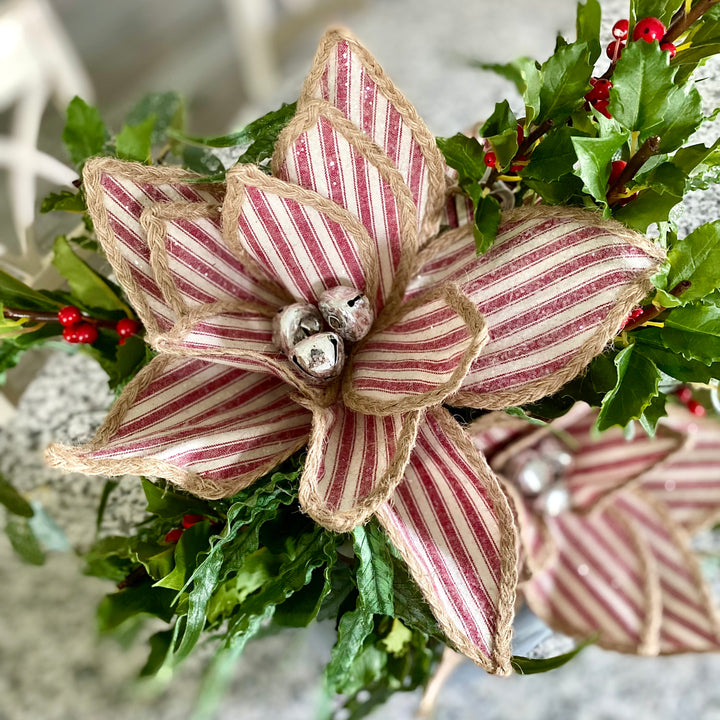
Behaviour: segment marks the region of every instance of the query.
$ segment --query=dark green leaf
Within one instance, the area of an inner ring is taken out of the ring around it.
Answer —
[[[173,615],[171,604],[175,595],[173,591],[162,588],[154,588],[148,580],[138,585],[126,588],[115,593],[105,596],[98,606],[98,619],[100,631],[106,632],[116,628],[130,618],[140,614],[146,614],[158,617],[166,622],[170,621]]]
[[[168,130],[182,131],[184,123],[184,101],[181,95],[175,92],[154,92],[146,95],[136,104],[128,114],[125,121],[128,126],[136,126],[146,121],[151,117],[155,118],[151,136],[151,141],[153,145],[166,142]]]
[[[7,519],[5,530],[6,533],[14,550],[23,561],[29,564],[36,565],[42,565],[45,560],[45,554],[30,526],[29,521],[27,517],[20,517],[12,516]]]
[[[137,125],[124,125],[120,132],[116,135],[116,149],[117,157],[121,159],[146,163],[151,163],[151,148],[153,132],[157,118],[153,115],[151,115]]]
[[[495,239],[500,222],[501,216],[501,207],[497,199],[490,195],[486,195],[481,199],[476,208],[475,213],[473,232],[477,253],[479,255],[489,250]]]
[[[202,562],[205,555],[209,549],[210,528],[207,519],[193,525],[185,530],[176,545],[174,551],[174,567],[169,574],[165,574],[155,583],[155,587],[162,587],[178,591],[182,590],[193,575],[196,569]],[[148,567],[149,574],[153,577],[160,573],[153,572],[153,568]],[[157,554],[153,552],[148,557],[140,559],[149,560]],[[163,569],[168,568],[163,561]]]
[[[666,27],[670,24],[670,20],[680,4],[677,0],[631,0],[630,9],[630,16],[631,20],[630,29],[630,33],[637,21],[647,17],[655,17],[661,20]]]
[[[678,196],[668,192],[659,192],[654,189],[649,189],[640,192],[638,196],[630,201],[626,206],[613,208],[613,217],[629,227],[644,234],[650,225],[667,221],[673,208],[682,200],[682,196]]]
[[[578,158],[578,169],[574,172],[583,180],[583,189],[591,195],[600,205],[607,205],[606,197],[608,189],[608,181],[612,160],[615,154],[626,142],[627,136],[623,133],[614,133],[606,137],[593,138],[573,137],[572,142]]]
[[[685,358],[680,354],[667,349],[662,342],[663,330],[652,327],[647,327],[633,333],[636,339],[636,351],[649,359],[665,374],[681,382],[692,383],[692,382],[705,383],[714,378],[720,378],[720,361],[709,365],[699,361]]]
[[[550,205],[571,204],[573,199],[581,196],[583,183],[581,179],[572,173],[568,173],[557,180],[550,182],[546,182],[531,178],[524,180],[526,185],[540,195],[545,203]]]
[[[518,150],[517,135],[517,119],[511,110],[508,101],[504,100],[496,105],[493,112],[479,130],[479,134],[490,143],[497,157],[497,165],[501,168],[507,167]]]
[[[666,407],[666,402],[667,396],[661,393],[652,399],[651,403],[645,409],[639,419],[639,422],[649,437],[654,437],[656,432],[657,426],[660,419],[667,416]]]
[[[522,171],[523,179],[531,178],[547,183],[559,180],[565,175],[572,173],[574,165],[578,160],[573,143],[573,137],[578,136],[579,132],[574,128],[563,125],[550,131],[532,152],[529,163]]]
[[[162,488],[143,477],[141,480],[144,493],[147,500],[147,512],[166,518],[177,518],[187,513],[204,515],[208,513],[208,505],[203,501],[191,495],[175,491],[168,488]]]
[[[617,381],[615,387],[605,395],[596,423],[597,428],[602,431],[616,425],[624,427],[632,420],[639,419],[652,400],[658,393],[660,374],[653,362],[646,357],[636,352],[634,346],[630,345],[621,351],[614,360],[617,371]]]
[[[26,285],[12,276],[0,270],[0,303],[8,307],[30,310],[55,311],[63,307],[63,303],[55,299],[50,294],[35,290]]]
[[[661,334],[663,343],[670,349],[681,354],[688,359],[693,359],[710,365],[720,360],[720,308],[712,305],[703,305],[699,304],[673,309],[666,320]]]
[[[589,82],[593,69],[593,64],[590,60],[590,52],[586,42],[577,42],[561,48],[542,65],[543,84],[540,90],[540,113],[535,122],[539,124],[548,119],[556,120],[567,117],[583,102],[583,96],[590,88]]]
[[[485,173],[486,167],[483,160],[485,154],[481,145],[477,139],[459,133],[449,138],[436,138],[438,146],[443,153],[448,165],[458,171],[460,183],[466,180],[479,181]]]
[[[0,475],[0,504],[4,505],[8,511],[16,515],[27,518],[32,517],[34,513],[32,508],[22,495],[14,488],[6,478]]]
[[[75,254],[65,236],[57,236],[53,246],[53,264],[60,273],[68,282],[73,293],[81,303],[88,307],[112,311],[129,312],[129,308],[104,279]]]
[[[188,169],[203,175],[216,175],[224,172],[224,167],[218,157],[209,150],[205,148],[188,145],[183,150],[183,166]]]
[[[518,674],[527,675],[541,673],[556,669],[564,665],[574,658],[584,649],[595,642],[595,638],[591,638],[581,643],[571,651],[554,657],[540,659],[536,659],[519,656],[513,656],[511,662],[513,668]]]
[[[50,194],[43,199],[39,212],[44,214],[53,211],[61,211],[81,213],[86,212],[86,206],[85,199],[82,193],[64,190]]]
[[[155,675],[162,666],[169,650],[173,634],[173,629],[161,631],[154,634],[149,638],[150,652],[146,662],[139,674],[140,678]]]
[[[578,3],[577,7],[576,26],[577,40],[587,43],[590,53],[590,60],[593,64],[599,57],[601,50],[599,39],[600,38],[601,18],[601,8],[598,0],[587,0],[586,4]]]
[[[384,534],[376,524],[370,524],[363,526],[357,526],[353,531],[353,545],[357,562],[356,574],[357,584],[363,606],[368,612],[392,616],[394,612],[393,605],[393,573],[392,558]]]
[[[81,167],[88,158],[102,153],[105,143],[108,138],[108,133],[97,109],[89,105],[79,97],[74,97],[67,109],[67,119],[62,138],[73,162],[76,166]]]
[[[366,640],[374,628],[373,614],[359,606],[356,610],[344,613],[339,624],[337,641],[331,652],[331,658],[325,670],[326,683],[332,691],[336,691],[348,685],[347,676],[353,664],[360,654]]]

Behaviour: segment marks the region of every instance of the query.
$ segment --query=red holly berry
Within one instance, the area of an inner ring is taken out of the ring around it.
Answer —
[[[608,119],[612,117],[612,116],[608,109],[609,104],[609,100],[605,99],[606,100],[600,100],[594,103],[593,107],[596,109]]]
[[[666,29],[664,25],[658,18],[652,17],[648,17],[642,19],[636,23],[633,33],[633,40],[636,41],[642,39],[648,42],[659,40],[665,35]]]
[[[79,309],[75,306],[65,306],[58,311],[57,317],[60,324],[66,327],[82,321],[82,315]]]
[[[633,309],[627,317],[623,325],[623,330],[629,325],[642,316],[644,312],[643,308],[639,307]]]
[[[610,186],[614,185],[627,165],[626,161],[618,160],[616,161],[612,161],[608,184]]]
[[[495,153],[491,151],[485,153],[484,160],[485,165],[492,168],[496,166],[497,159]]]
[[[698,417],[703,417],[706,413],[706,408],[697,401],[692,398],[687,404],[688,410],[694,415]]]
[[[75,342],[86,344],[93,344],[98,338],[98,332],[96,327],[92,324],[88,322],[82,322],[70,327],[74,328],[76,338]]]
[[[674,58],[677,52],[676,46],[672,43],[669,42],[660,44],[660,48],[662,51],[666,51],[670,53],[670,58]]]
[[[621,39],[616,39],[610,43],[607,47],[606,52],[608,58],[614,62],[620,57],[622,51],[625,47],[625,43]]]
[[[518,123],[517,128],[517,142],[518,146],[520,146],[524,140],[524,129],[522,125]]]
[[[205,516],[197,514],[184,514],[182,521],[182,526],[186,529],[204,520]]]
[[[682,403],[687,404],[692,400],[692,389],[686,385],[682,385],[675,393],[678,398]]]
[[[174,544],[179,541],[184,531],[182,528],[174,528],[166,534],[164,539],[166,543]]]
[[[77,334],[77,324],[65,326],[63,330],[62,335],[63,339],[70,343],[78,343],[79,341]]]
[[[619,39],[623,40],[627,38],[629,29],[629,23],[628,19],[619,19],[614,25],[612,29],[612,33],[613,37]]]
[[[524,168],[527,163],[527,157],[524,155],[520,155],[514,159],[517,161],[511,166],[511,172],[520,172]]]
[[[593,88],[584,96],[587,101],[594,103],[600,100],[607,100],[609,97],[609,92],[612,87],[612,82],[603,78],[591,78],[590,82]]]
[[[126,338],[136,334],[139,331],[140,327],[139,323],[135,320],[130,318],[123,318],[116,323],[116,331],[121,338]]]

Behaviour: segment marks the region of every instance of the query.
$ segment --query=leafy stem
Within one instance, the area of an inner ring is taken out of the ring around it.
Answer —
[[[621,200],[625,186],[634,178],[637,173],[652,155],[656,154],[660,145],[660,140],[659,136],[652,136],[645,141],[631,158],[617,179],[609,189],[607,196],[608,203],[612,206]]]
[[[719,2],[720,0],[701,0],[687,11],[684,5],[673,19],[665,34],[661,40],[661,44],[674,42],[678,38],[684,34],[690,27],[696,21],[713,6]]]
[[[28,319],[38,323],[59,322],[57,313],[26,310],[6,307],[2,307],[2,315],[8,319]],[[117,321],[99,319],[83,316],[83,321],[92,323],[100,327],[115,329]]]
[[[659,308],[652,305],[643,309],[643,313],[633,320],[624,327],[622,331],[627,332],[633,330],[652,320],[664,312],[666,308]],[[692,283],[688,279],[680,282],[668,292],[675,297],[680,296],[690,288]]]

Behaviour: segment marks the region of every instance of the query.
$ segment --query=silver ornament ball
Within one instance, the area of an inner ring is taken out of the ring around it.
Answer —
[[[290,358],[292,362],[306,378],[315,383],[321,383],[328,382],[336,378],[341,374],[345,358],[343,342],[337,333],[330,332],[322,332],[302,340],[293,347]]]
[[[356,342],[364,337],[369,331],[374,320],[374,313],[368,297],[358,289],[346,286],[338,286],[322,292],[318,301],[318,307],[330,328],[347,341]]]
[[[564,482],[558,481],[543,491],[534,499],[533,504],[535,511],[555,518],[570,508],[570,497],[568,489]]]
[[[273,319],[273,342],[285,355],[289,355],[293,347],[303,340],[322,331],[323,327],[322,317],[316,307],[307,303],[294,303],[279,309]]]

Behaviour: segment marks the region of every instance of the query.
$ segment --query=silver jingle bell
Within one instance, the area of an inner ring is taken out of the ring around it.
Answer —
[[[558,481],[540,493],[533,501],[533,506],[536,512],[553,517],[557,517],[570,508],[570,497],[568,489],[564,482]]]
[[[274,317],[272,325],[273,331],[272,337],[273,343],[288,357],[294,346],[304,339],[322,331],[323,327],[322,317],[316,307],[307,303],[294,303],[281,308]]]
[[[542,439],[538,445],[537,450],[542,457],[555,464],[559,472],[561,472],[568,468],[572,463],[572,456],[568,451],[566,445],[563,445],[559,439],[553,436],[549,436]]]
[[[529,450],[520,453],[508,463],[504,472],[508,478],[512,480],[522,493],[526,496],[533,497],[538,495],[552,484],[556,477],[555,465],[548,461],[533,450]]]
[[[344,348],[342,339],[334,332],[322,332],[302,340],[292,348],[291,361],[301,372],[305,376],[316,383],[328,382],[338,377],[342,371],[345,358]]]
[[[355,288],[344,286],[338,286],[325,291],[319,296],[318,307],[330,328],[347,341],[356,342],[364,337],[370,331],[374,318],[374,313],[369,300],[365,294]]]

